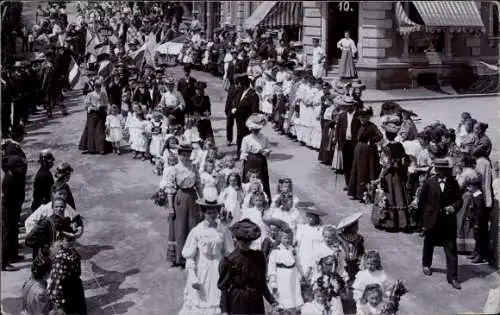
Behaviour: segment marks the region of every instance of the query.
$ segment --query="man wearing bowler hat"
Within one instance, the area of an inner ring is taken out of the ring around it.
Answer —
[[[432,264],[434,247],[439,246],[443,246],[446,256],[446,270],[447,280],[454,289],[461,289],[457,273],[458,266],[457,249],[457,222],[456,213],[461,209],[462,203],[462,197],[459,185],[452,175],[452,166],[449,159],[436,159],[433,164],[436,174],[424,182],[418,204],[418,210],[422,215],[422,219],[424,239],[422,262],[423,271],[424,275],[429,276],[432,274]]]
[[[180,92],[184,99],[185,105],[185,114],[191,114],[193,110],[192,102],[191,97],[195,95],[196,91],[195,84],[197,80],[191,76],[191,68],[188,64],[184,68],[184,72],[185,76],[179,79],[177,86],[177,90]],[[182,119],[181,123],[184,124],[184,119]]]

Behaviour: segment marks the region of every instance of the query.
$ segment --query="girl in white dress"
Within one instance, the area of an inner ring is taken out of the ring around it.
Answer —
[[[346,281],[348,280],[348,275],[346,269],[346,253],[342,248],[340,242],[338,238],[337,231],[332,225],[327,225],[323,227],[322,237],[323,235],[323,240],[315,249],[316,252],[315,257],[316,264],[319,265],[320,260],[324,257],[331,255],[335,256],[337,263],[335,267],[335,272],[338,274]],[[317,270],[313,271],[312,279],[316,279],[321,271]]]
[[[357,309],[357,315],[381,315],[384,305],[383,300],[384,302],[384,296],[382,287],[378,284],[370,284],[365,287],[359,305],[361,305]]]
[[[250,207],[250,203],[252,196],[256,193],[261,192],[263,193],[267,204],[268,200],[267,196],[263,190],[263,186],[259,179],[258,180],[243,184],[243,192],[244,194],[242,208],[246,208]]]
[[[184,141],[183,142],[191,144],[192,143],[194,139],[199,139],[200,137],[198,129],[196,126],[196,122],[193,116],[190,116],[187,120],[182,139]]]
[[[203,171],[200,175],[200,179],[201,189],[212,188],[217,189],[217,179],[214,173],[215,168],[214,161],[210,160],[209,160],[205,162],[205,167]]]
[[[241,207],[243,200],[243,193],[241,183],[241,176],[237,173],[233,173],[228,176],[226,188],[224,188],[219,196],[219,203],[223,204],[228,218],[229,223],[241,221]]]
[[[159,112],[154,112],[152,121],[149,123],[147,132],[151,134],[151,141],[149,147],[149,152],[152,159],[152,163],[156,163],[157,160],[161,158],[162,154],[162,150],[164,146],[165,142],[165,135],[167,134],[167,130],[168,126],[164,124],[163,115]]]
[[[365,287],[369,284],[375,283],[380,285],[383,289],[388,288],[390,284],[390,280],[383,269],[381,262],[381,258],[378,252],[374,250],[370,250],[365,254],[363,258],[362,265],[363,269],[356,274],[355,279],[352,285],[354,299],[357,304],[357,308],[360,309],[360,301],[364,291]]]
[[[223,159],[223,167],[221,171],[221,174],[223,174],[226,182],[228,179],[229,175],[235,172],[235,157],[231,154],[226,154]]]
[[[301,313],[303,315],[343,315],[342,305],[340,303],[340,308],[336,307],[332,307],[335,301],[332,300],[329,293],[334,290],[333,285],[329,284],[325,287],[323,287],[317,282],[315,282],[312,289],[313,299],[312,301],[306,303],[302,306]]]
[[[313,205],[304,207],[303,208],[300,202],[297,207],[305,212],[305,222],[297,225],[297,230],[296,234],[298,255],[300,263],[303,269],[305,279],[310,278],[314,272],[316,266],[316,262],[314,256],[317,251],[319,245],[322,243],[323,239],[321,221],[321,217],[326,215],[326,213],[316,209]]]
[[[312,110],[313,108],[311,123],[311,131],[310,146],[314,149],[319,150],[321,145],[322,131],[321,124],[322,98],[324,94],[322,86],[322,80],[317,80],[314,87],[313,92],[314,90],[312,106]]]
[[[141,153],[141,160],[145,161],[146,159],[145,154],[147,150],[147,146],[146,129],[148,122],[145,118],[144,114],[139,104],[134,104],[134,113],[129,115],[126,123],[126,127],[129,131],[130,139],[130,146],[134,153],[133,159],[136,159]]]
[[[293,194],[293,183],[291,178],[283,178],[278,180],[277,193],[277,194],[272,200],[271,206],[275,207],[276,206],[281,202],[280,199],[284,196],[288,194]],[[299,198],[295,196],[293,198],[294,206],[296,206],[299,202]]]
[[[301,284],[302,272],[299,260],[293,247],[293,232],[290,228],[281,229],[281,241],[277,248],[272,250],[269,257],[268,268],[269,287],[277,298],[279,307],[290,314],[299,314],[300,308],[304,304],[301,292]]]
[[[241,211],[241,219],[247,218],[259,226],[261,230],[261,237],[251,243],[251,249],[258,250],[262,250],[262,245],[267,236],[267,224],[264,222],[262,217],[267,205],[265,198],[264,192],[256,192],[251,196],[249,207],[243,208]]]
[[[264,214],[264,219],[278,219],[282,220],[287,223],[294,233],[295,233],[298,224],[304,222],[304,218],[302,213],[298,209],[293,206],[293,194],[287,194],[281,198],[281,202],[273,207],[267,210]]]
[[[120,143],[123,137],[122,133],[123,117],[121,114],[117,105],[112,105],[110,110],[110,114],[106,116],[106,120],[105,124],[106,130],[106,141],[112,142],[113,149],[113,153],[120,155],[121,154],[120,149]]]
[[[206,189],[203,194],[203,199],[196,201],[204,213],[204,220],[193,228],[189,233],[182,251],[182,255],[186,260],[187,279],[184,294],[183,305],[179,315],[191,315],[196,314],[205,315],[220,314],[220,301],[221,293],[217,286],[219,278],[219,262],[226,255],[232,252],[233,248],[232,240],[228,229],[223,228],[217,218],[222,205],[217,203],[217,192],[212,189]]]

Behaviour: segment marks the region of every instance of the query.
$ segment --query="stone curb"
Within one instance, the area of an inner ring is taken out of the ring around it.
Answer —
[[[391,97],[374,100],[366,99],[362,101],[366,104],[380,103],[387,101],[401,102],[406,101],[414,101],[433,100],[456,99],[470,98],[487,97],[496,97],[500,96],[500,93],[485,93],[481,94],[471,94],[449,95],[427,96],[403,97],[395,97],[391,98]]]

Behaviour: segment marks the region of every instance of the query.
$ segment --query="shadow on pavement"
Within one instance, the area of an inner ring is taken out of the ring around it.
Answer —
[[[88,260],[90,259],[102,251],[109,250],[113,250],[114,248],[113,246],[109,245],[101,245],[97,244],[93,245],[85,245],[78,243],[77,242],[76,246],[77,250],[80,255],[82,260]]]
[[[289,154],[279,153],[271,153],[268,159],[268,161],[272,161],[276,162],[288,160],[293,158],[293,155]]]
[[[493,268],[487,264],[483,264],[477,265],[468,264],[466,265],[459,265],[458,268],[458,279],[460,283],[463,283],[469,280],[476,278],[482,278],[486,277],[496,271]]]
[[[106,288],[106,292],[96,296],[86,298],[88,311],[89,314],[122,314],[127,312],[128,308],[132,307],[135,303],[131,301],[116,303],[122,299],[127,295],[137,292],[138,288],[120,288],[120,287],[128,276],[136,275],[141,271],[136,268],[123,272],[108,270],[103,269],[94,262],[90,262],[92,273],[91,279],[84,281],[84,286],[85,290],[94,290]]]

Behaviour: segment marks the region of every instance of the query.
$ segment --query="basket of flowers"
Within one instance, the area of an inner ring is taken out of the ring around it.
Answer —
[[[167,194],[164,189],[159,189],[151,198],[157,206],[164,207],[167,203]]]

